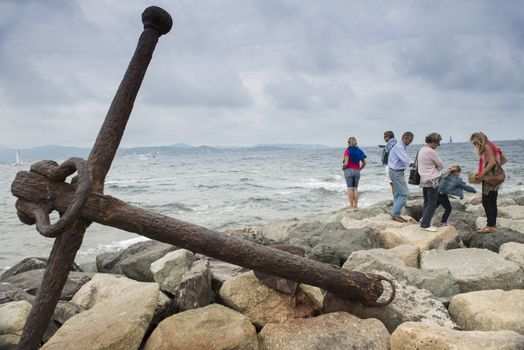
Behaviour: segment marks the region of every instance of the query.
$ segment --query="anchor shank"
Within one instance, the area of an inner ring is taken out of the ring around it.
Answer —
[[[144,30],[140,37],[135,51],[109,109],[103,124],[100,130],[94,145],[88,158],[88,163],[92,166],[94,190],[96,192],[103,193],[104,185],[104,181],[113,160],[115,156],[133,107],[137,95],[159,38],[163,34],[167,33],[171,27],[171,22],[167,23],[168,27],[159,29],[158,26],[150,25],[146,16],[163,16],[162,21],[172,21],[168,13],[155,7],[149,7],[142,16],[144,23]],[[160,10],[164,12],[158,13],[151,13],[151,11],[158,11]]]

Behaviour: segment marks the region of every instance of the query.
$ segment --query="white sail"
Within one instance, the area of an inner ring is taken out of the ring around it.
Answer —
[[[18,149],[16,152],[16,165],[21,165],[22,163],[21,154],[20,156],[20,152]]]

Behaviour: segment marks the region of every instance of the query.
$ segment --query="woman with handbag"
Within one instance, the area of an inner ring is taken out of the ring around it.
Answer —
[[[420,186],[423,190],[423,202],[422,217],[420,223],[420,228],[427,231],[434,232],[438,231],[435,227],[431,226],[431,221],[437,207],[438,189],[439,181],[443,167],[443,162],[436,150],[439,145],[440,147],[441,135],[435,132],[427,135],[425,139],[426,145],[421,148],[417,155],[417,168],[420,175]]]
[[[507,161],[500,148],[494,143],[488,140],[487,136],[481,132],[474,132],[470,138],[470,142],[475,146],[476,152],[479,157],[479,162],[477,174],[477,179],[482,181],[482,204],[486,214],[487,220],[487,225],[477,231],[481,233],[491,233],[496,232],[497,204],[498,191],[505,178],[505,173],[501,166]]]

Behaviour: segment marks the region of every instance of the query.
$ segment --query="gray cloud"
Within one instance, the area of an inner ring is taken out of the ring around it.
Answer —
[[[383,129],[392,129],[398,133],[410,129],[420,136],[434,130],[452,136],[458,141],[466,139],[473,129],[484,130],[492,137],[508,139],[521,137],[524,86],[524,8],[521,1],[395,1],[350,1],[246,0],[206,1],[160,0],[156,3],[174,16],[174,29],[161,38],[138,97],[123,141],[125,145],[150,145],[175,143],[245,145],[273,142],[321,143],[333,146],[344,145],[349,134],[356,136],[361,145],[380,143]],[[140,0],[122,4],[109,0],[82,1],[78,0],[23,1],[0,0],[0,146],[27,147],[52,143],[85,146],[92,144],[133,52],[141,30],[140,15],[149,2]]]

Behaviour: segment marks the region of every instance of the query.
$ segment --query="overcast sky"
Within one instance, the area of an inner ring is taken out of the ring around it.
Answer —
[[[124,147],[188,143],[194,145],[252,145],[262,143],[310,143],[344,147],[349,136],[355,136],[362,146],[381,144],[383,131],[391,129],[398,135],[407,130],[415,132],[415,142],[420,143],[428,132],[439,131],[446,140],[466,141],[472,132],[482,130],[493,140],[522,138],[524,125],[524,1],[432,1],[228,0],[111,1],[107,0],[0,0],[0,147],[24,148],[49,144],[91,147],[131,57],[142,29],[141,13],[148,5],[157,5],[170,12],[174,21],[172,32],[160,38],[122,141]]]

